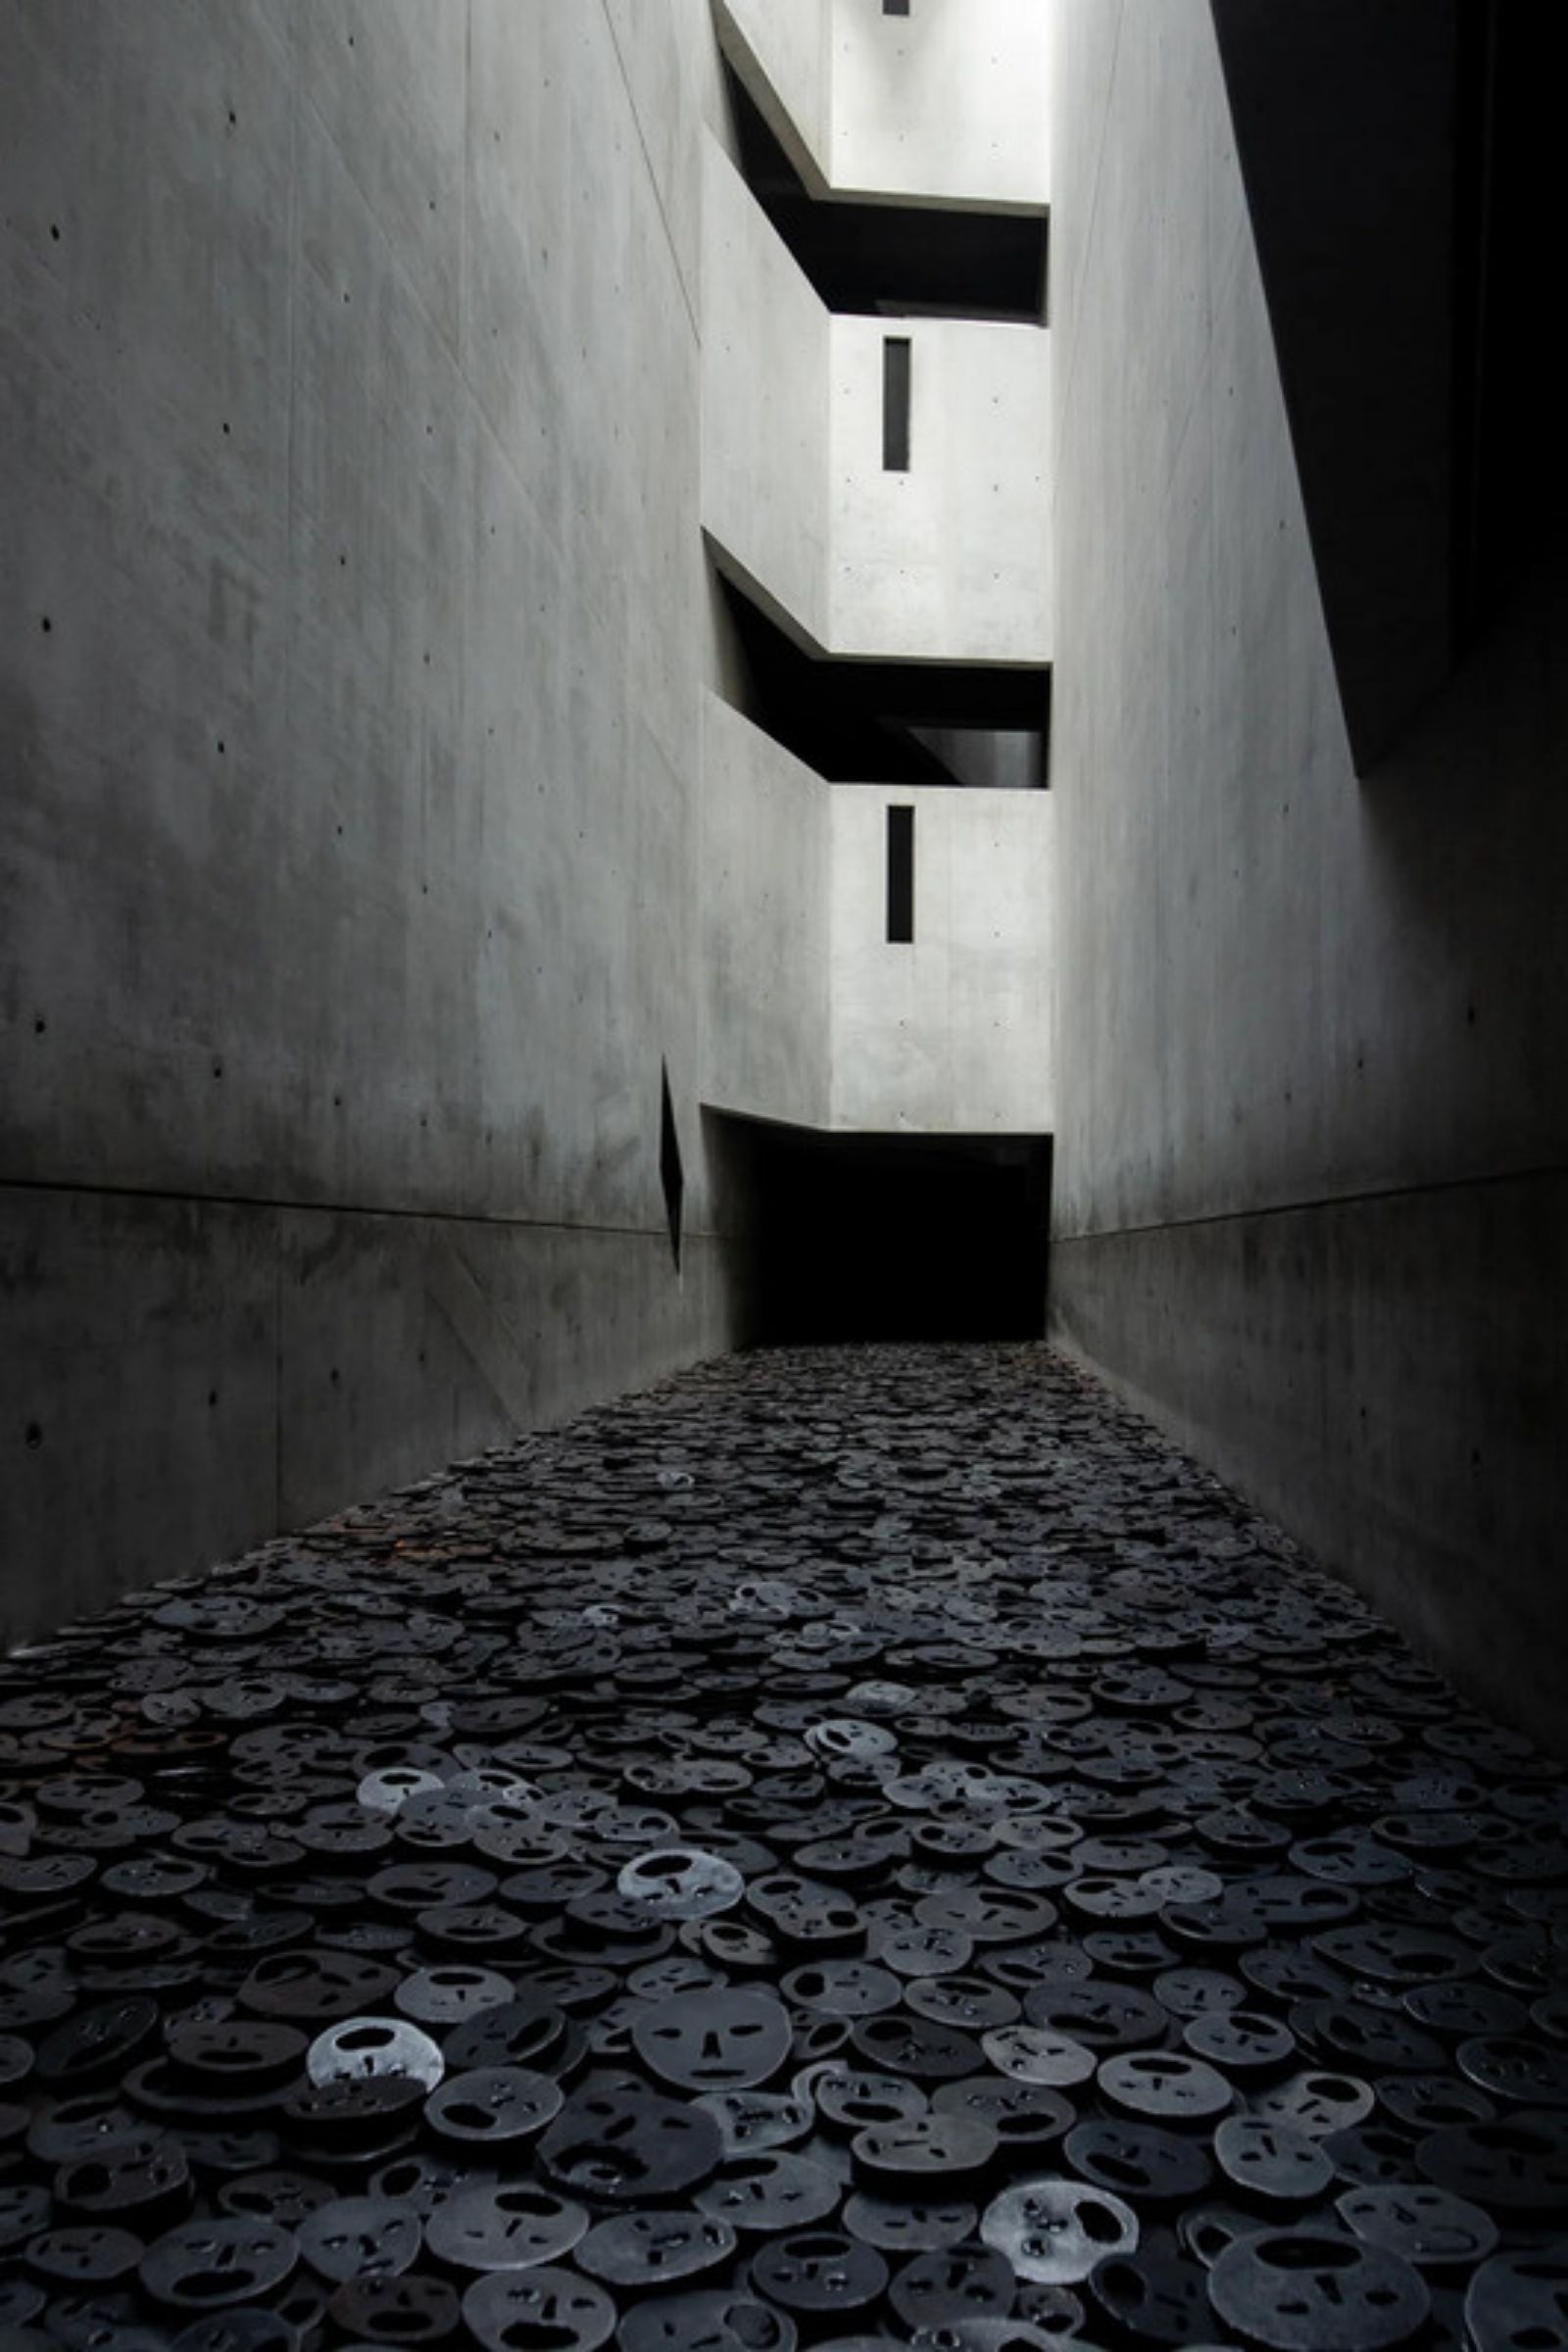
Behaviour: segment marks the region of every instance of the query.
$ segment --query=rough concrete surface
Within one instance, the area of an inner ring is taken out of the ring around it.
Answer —
[[[1208,10],[1194,0],[1065,0],[1059,13],[1054,232],[1057,651],[1053,748],[1058,880],[1057,1151],[1053,1297],[1057,1329],[1397,1614],[1455,1673],[1545,1733],[1561,1720],[1564,1327],[1561,1181],[1566,1154],[1564,903],[1568,841],[1560,784],[1568,736],[1560,568],[1520,590],[1399,748],[1363,781],[1351,768]]]
[[[696,0],[522,9],[506,0],[140,0],[134,9],[9,0],[0,9],[0,435],[5,470],[0,1180],[5,1181],[4,1498],[13,1623],[50,1613],[55,1559],[70,1554],[73,1599],[156,1564],[194,1566],[289,1508],[319,1507],[495,1433],[519,1394],[548,1415],[721,1343],[721,1301],[673,1266],[659,1177],[661,1074],[667,1067],[685,1152],[689,1227],[710,1221],[696,1098],[699,682],[713,659],[698,513],[699,125],[715,108],[712,35]],[[447,1312],[449,1239],[479,1262],[521,1368],[502,1379]]]

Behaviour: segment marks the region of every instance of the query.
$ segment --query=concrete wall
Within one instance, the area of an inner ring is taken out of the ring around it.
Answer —
[[[727,565],[777,619],[824,646],[829,636],[829,316],[715,137],[703,142],[702,520]]]
[[[830,809],[834,789],[716,695],[705,696],[701,916],[704,987],[702,1096],[707,1103],[732,1112],[815,1127],[827,1126],[831,1115],[830,1040]]]
[[[1050,11],[1037,0],[921,0],[906,19],[885,16],[879,0],[716,0],[715,16],[726,52],[810,189],[819,195],[978,206],[991,210],[1043,211],[1049,199],[1049,150],[1043,127],[1049,111]]]
[[[814,192],[825,193],[831,153],[831,74],[833,0],[714,0],[714,16],[723,49],[806,182]]]
[[[13,1629],[179,1568],[723,1343],[727,1315],[709,1222],[697,1115],[699,682],[712,656],[698,512],[700,122],[715,108],[716,64],[702,0],[519,7],[508,0],[139,0],[134,8],[0,0],[0,428],[8,552],[0,582],[4,845],[0,853],[0,1296],[4,1296],[0,1613]],[[688,1161],[686,1267],[672,1267],[658,1171],[661,1064],[666,1059]]]
[[[1049,414],[1050,335],[1038,327],[996,322],[835,317],[831,321],[830,636],[834,650],[859,656],[1045,663],[1051,653],[1048,469],[1040,420]],[[890,332],[911,341],[909,467],[902,471],[883,468],[883,343]]]
[[[704,976],[701,1096],[708,1106],[775,1122],[858,1133],[1046,1134],[1052,1129],[1052,796],[1037,792],[829,785],[712,693],[706,697],[701,906]],[[886,815],[890,802],[915,808],[915,939],[906,946],[886,941]]]
[[[1051,1069],[1053,850],[1054,810],[1050,795],[1038,792],[842,787],[832,793],[832,1124],[850,1132],[1049,1134],[1055,1110]],[[891,944],[886,937],[886,808],[894,803],[914,808],[914,935],[911,944]]]
[[[830,177],[838,194],[886,195],[1024,211],[1043,211],[1049,199],[1050,9],[1038,0],[916,0],[907,18],[886,17],[878,0],[832,0]]]
[[[1053,768],[1058,838],[1060,998],[1053,1302],[1059,1330],[1139,1401],[1374,1595],[1473,1690],[1560,1740],[1568,1603],[1561,1564],[1564,1286],[1565,1057],[1568,703],[1561,568],[1514,603],[1414,733],[1362,783],[1352,773],[1301,510],[1287,422],[1205,0],[1057,0],[1054,233],[1057,634]]]
[[[791,631],[835,656],[1045,663],[1050,655],[1048,467],[1040,424],[1049,405],[1049,335],[1041,328],[988,321],[868,318],[828,314],[714,137],[705,141],[703,270],[703,522],[723,563]],[[891,331],[912,340],[909,470],[883,469],[883,335]]]

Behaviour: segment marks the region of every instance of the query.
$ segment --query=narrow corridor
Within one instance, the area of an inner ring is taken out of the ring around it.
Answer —
[[[401,2345],[774,2352],[803,2345],[1258,2345],[1298,2352],[1568,2344],[1568,1804],[1556,1766],[1465,1707],[1350,1593],[1045,1348],[784,1350],[707,1366],[181,1584],[142,1593],[0,1668],[0,2345],[227,2352]]]

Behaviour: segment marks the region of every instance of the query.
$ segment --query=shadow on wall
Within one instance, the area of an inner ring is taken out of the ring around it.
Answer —
[[[729,1167],[731,1217],[744,1234],[750,1270],[745,1345],[846,1344],[873,1341],[989,1341],[1039,1338],[1045,1330],[1052,1145],[1041,1138],[828,1136],[708,1112],[710,1137]]]

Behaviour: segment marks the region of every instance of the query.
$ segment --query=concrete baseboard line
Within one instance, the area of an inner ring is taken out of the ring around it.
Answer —
[[[1547,1181],[1568,1176],[1568,1164],[1554,1162],[1436,1179],[1421,1183],[1373,1187],[1354,1192],[1332,1193],[1290,1200],[1073,1232],[1054,1231],[1052,1244],[1057,1247],[1103,1240],[1109,1241],[1196,1228],[1240,1223],[1374,1204],[1382,1201],[1462,1192],[1482,1187]]]

